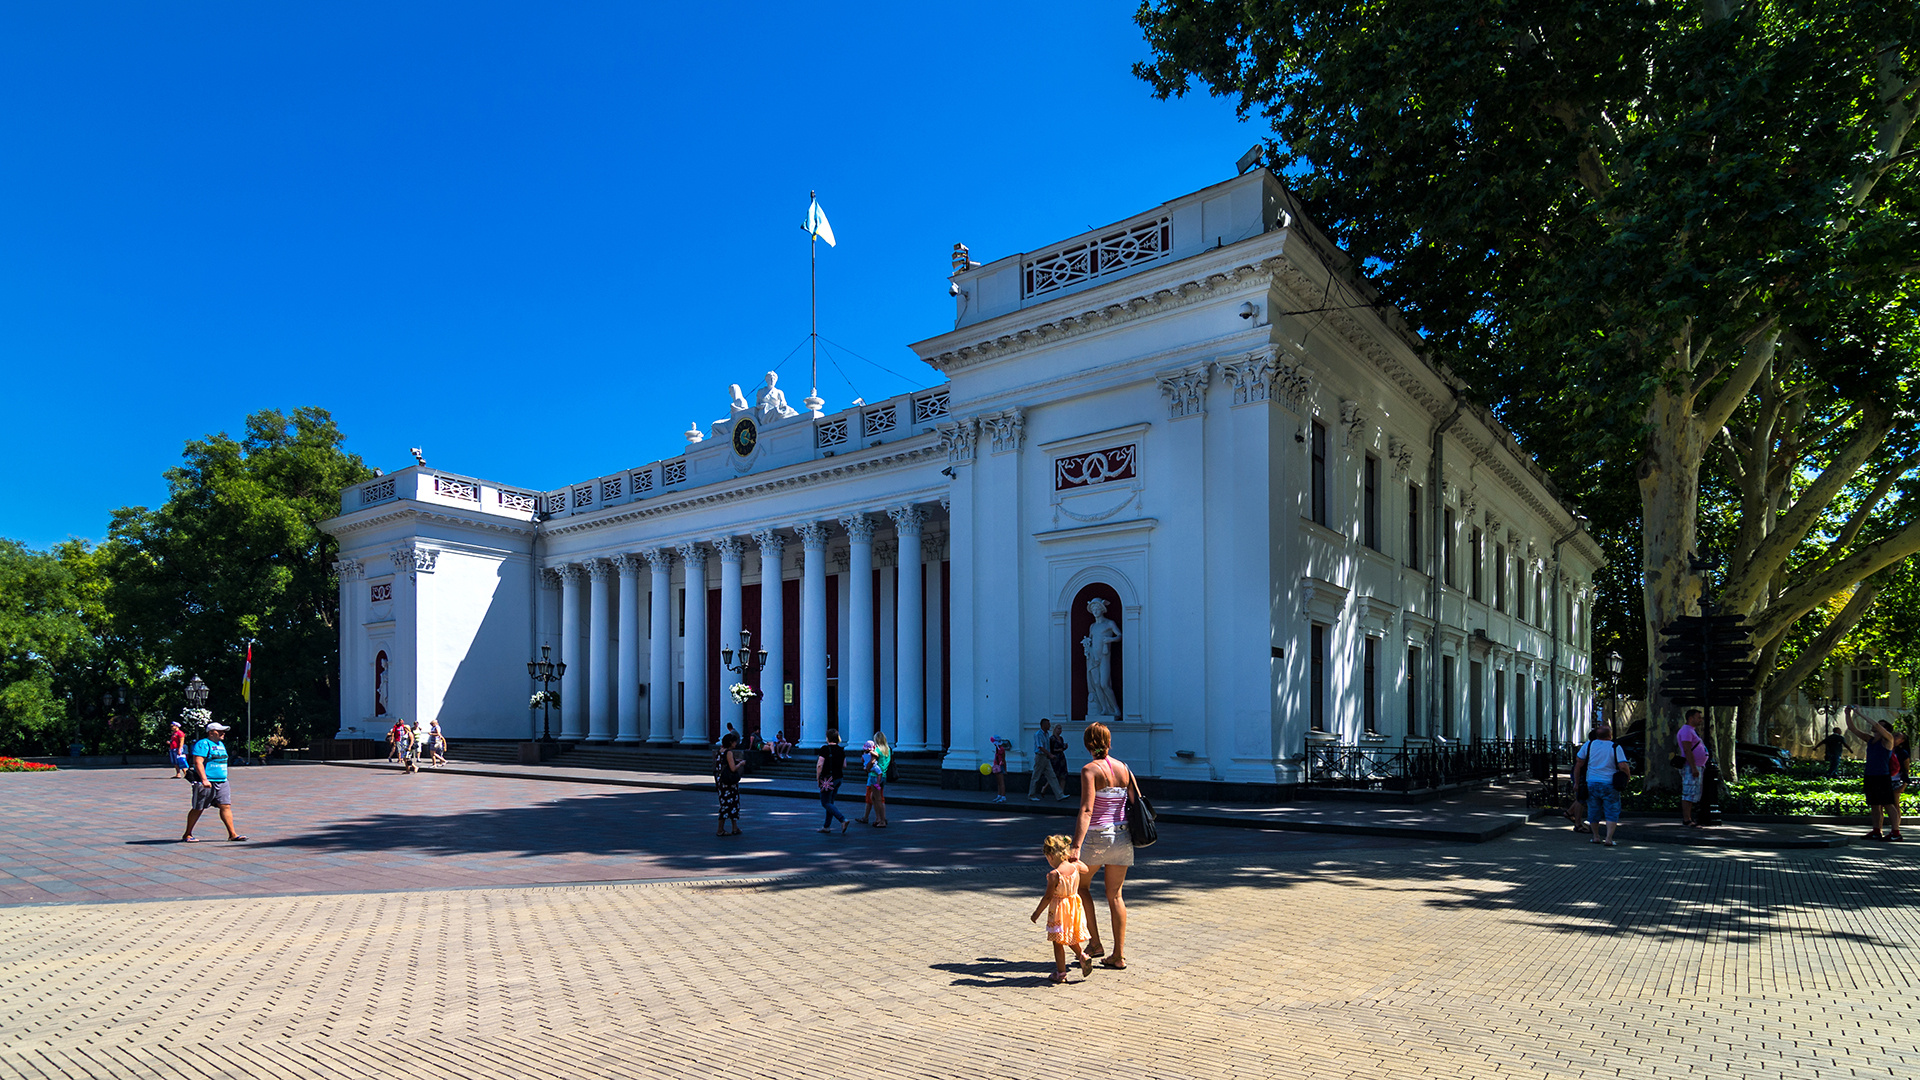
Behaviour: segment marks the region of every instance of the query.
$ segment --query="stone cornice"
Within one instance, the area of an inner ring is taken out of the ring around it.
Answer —
[[[533,536],[532,524],[478,514],[459,512],[433,504],[424,504],[403,500],[398,502],[325,520],[318,525],[321,530],[336,537],[343,537],[405,520],[424,520],[525,537]]]
[[[809,486],[872,473],[889,471],[921,463],[945,460],[945,451],[934,436],[916,436],[913,440],[887,445],[885,452],[873,457],[838,457],[813,463],[819,467],[803,472],[733,485],[717,484],[674,498],[664,497],[642,503],[631,504],[585,519],[571,519],[562,526],[550,522],[544,532],[550,536],[565,536],[668,515],[754,496]]]

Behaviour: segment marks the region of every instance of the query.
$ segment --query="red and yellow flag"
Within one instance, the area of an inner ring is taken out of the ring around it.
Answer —
[[[243,700],[250,702],[252,655],[251,643],[247,645],[245,667],[243,672],[242,689]]]

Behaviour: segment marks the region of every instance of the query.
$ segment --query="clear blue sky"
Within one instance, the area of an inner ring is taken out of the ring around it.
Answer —
[[[952,328],[945,278],[955,241],[984,261],[1061,238],[1225,178],[1260,132],[1213,98],[1159,103],[1128,70],[1145,52],[1125,2],[810,5],[495,4],[491,3],[108,4],[75,2],[0,9],[0,367],[6,383],[0,534],[42,547],[71,536],[100,539],[115,506],[158,503],[185,440],[241,427],[250,410],[324,406],[370,465],[398,469],[418,444],[434,466],[543,489],[676,453],[689,422],[724,416],[727,382],[750,384],[806,339],[806,195],[817,188],[841,244],[820,258],[822,336],[838,343],[847,380],[823,361],[820,388],[831,409],[938,381],[905,346]],[[804,396],[805,351],[780,368],[791,399]]]

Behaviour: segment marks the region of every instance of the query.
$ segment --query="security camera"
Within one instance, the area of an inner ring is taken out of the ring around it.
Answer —
[[[1241,318],[1251,320],[1258,312],[1258,308],[1251,302],[1247,302],[1242,305],[1238,313]]]
[[[953,479],[955,475],[953,469],[950,467],[946,467],[941,470],[941,474],[949,479]]]
[[[957,283],[950,282],[949,287],[949,295],[955,297],[959,296],[961,291]]]

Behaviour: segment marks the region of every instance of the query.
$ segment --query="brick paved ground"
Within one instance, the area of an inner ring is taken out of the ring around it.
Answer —
[[[1884,1076],[1920,1075],[1912,917],[1920,864],[1902,848],[1752,853],[1569,843],[1569,834],[1533,827],[1489,845],[1294,846],[1323,838],[1184,829],[1151,851],[1130,882],[1132,969],[1049,988],[1047,948],[1026,917],[1036,897],[1033,867],[885,871],[897,852],[856,873],[754,880],[482,888],[112,904],[51,904],[0,909],[0,1076],[907,1076],[1026,1077],[1095,1071],[1130,1076]],[[624,845],[620,859],[660,843],[671,810],[590,799],[538,809],[565,816],[554,852],[573,852],[615,821],[637,821],[656,830]],[[460,845],[429,829],[432,844],[376,848],[411,875]],[[510,854],[513,826],[495,821],[486,859],[542,863],[549,853]],[[999,826],[986,819],[917,828],[956,830],[989,855]],[[193,855],[229,859],[272,849],[235,845]],[[1090,1047],[1103,1044],[1125,1064],[1100,1066]],[[131,782],[79,775],[78,789]],[[1,806],[19,814],[18,790],[7,784]]]

